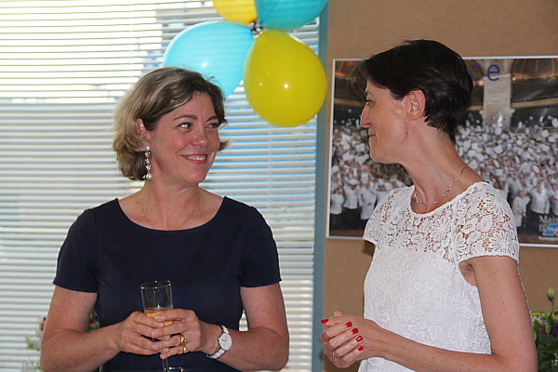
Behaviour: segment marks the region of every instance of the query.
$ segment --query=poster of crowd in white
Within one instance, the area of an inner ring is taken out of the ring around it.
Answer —
[[[558,247],[558,56],[544,57],[498,57],[464,58],[474,82],[472,103],[456,136],[456,146],[461,157],[486,180],[499,190],[510,205],[514,214],[520,244]],[[358,238],[362,236],[365,224],[378,202],[392,189],[411,185],[411,181],[403,168],[397,164],[387,165],[376,163],[370,158],[367,131],[360,127],[360,113],[364,103],[362,94],[355,87],[350,72],[358,59],[333,60],[334,83],[332,102],[332,120],[330,142],[328,237]]]

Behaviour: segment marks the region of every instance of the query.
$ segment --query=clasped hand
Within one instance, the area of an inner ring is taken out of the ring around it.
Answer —
[[[115,337],[120,351],[142,355],[152,355],[160,353],[162,360],[185,352],[201,350],[204,344],[207,324],[201,322],[192,310],[174,309],[161,312],[152,319],[141,312],[134,312],[125,320],[118,325]]]
[[[320,337],[320,340],[323,345],[323,353],[339,368],[345,368],[357,361],[365,358],[363,354],[365,349],[363,345],[364,339],[358,327],[364,326],[364,319],[354,316],[344,316],[339,312],[335,312],[333,317],[327,319],[323,319],[321,322],[324,327],[324,331]]]

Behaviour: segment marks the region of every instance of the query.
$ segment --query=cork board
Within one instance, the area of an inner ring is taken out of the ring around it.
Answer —
[[[459,2],[443,0],[377,0],[328,0],[327,53],[326,67],[328,76],[332,76],[332,60],[347,58],[363,58],[392,47],[407,39],[433,39],[442,42],[463,56],[541,56],[558,55],[558,0],[496,0],[489,2],[478,0]],[[323,313],[326,318],[336,309],[345,313],[362,314],[363,298],[362,284],[373,255],[373,246],[360,240],[336,238],[324,240],[324,296]],[[546,287],[550,285],[558,290],[558,248],[524,247],[520,255],[520,269],[529,305],[532,310],[548,310],[549,304],[546,298]],[[329,95],[326,104],[327,142],[329,145],[331,95]],[[324,371],[336,371],[335,367],[328,360],[324,364]],[[323,200],[325,211],[329,200]],[[352,366],[347,370],[356,370],[359,366]],[[330,155],[326,150],[326,165]],[[330,92],[332,81],[330,77],[329,82]]]

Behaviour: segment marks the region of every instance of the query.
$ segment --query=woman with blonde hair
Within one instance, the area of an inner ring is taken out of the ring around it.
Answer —
[[[41,366],[46,371],[90,371],[101,366],[101,371],[161,371],[161,359],[168,359],[171,371],[209,372],[270,369],[279,370],[284,367],[288,358],[288,335],[283,297],[281,292],[277,250],[270,228],[256,209],[240,202],[214,194],[198,186],[206,177],[218,151],[225,147],[219,136],[219,129],[225,121],[223,96],[219,88],[195,72],[177,68],[161,68],[144,75],[120,102],[115,112],[115,148],[119,167],[127,178],[145,181],[141,189],[133,194],[84,211],[73,224],[60,251],[54,290],[41,347]],[[141,283],[169,279],[172,283],[174,308],[151,318],[143,313],[139,289]],[[99,316],[101,328],[86,334],[87,320],[92,309]],[[245,312],[248,330],[239,330],[239,322]]]

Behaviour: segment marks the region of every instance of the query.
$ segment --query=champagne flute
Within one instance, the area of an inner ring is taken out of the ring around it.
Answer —
[[[169,280],[164,280],[160,281],[154,281],[141,284],[140,289],[144,313],[148,316],[152,318],[163,311],[169,310],[173,309],[171,283]],[[168,359],[162,359],[163,372],[169,372]],[[163,322],[167,326],[172,324],[172,320]]]

